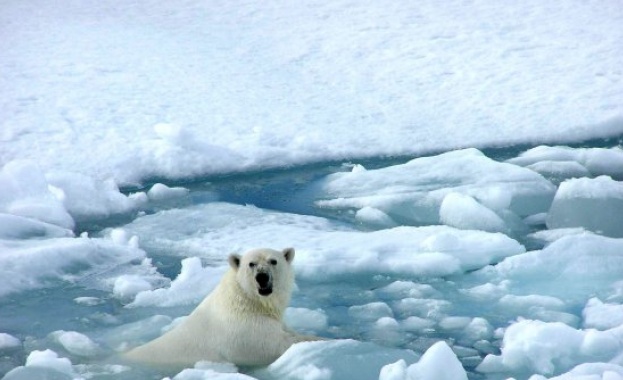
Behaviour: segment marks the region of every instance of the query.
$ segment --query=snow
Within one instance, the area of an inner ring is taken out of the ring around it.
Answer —
[[[102,179],[111,178],[121,185],[156,177],[185,178],[212,173],[365,156],[413,154],[471,146],[488,146],[523,142],[572,141],[615,135],[623,131],[620,62],[623,13],[616,3],[589,4],[578,1],[562,4],[523,3],[510,6],[453,1],[440,8],[435,2],[392,4],[311,1],[304,4],[274,5],[251,1],[242,8],[224,1],[208,5],[193,0],[183,5],[156,4],[148,0],[106,6],[94,0],[61,7],[42,1],[8,3],[1,18],[2,34],[14,36],[1,45],[3,111],[0,166],[16,158],[35,158],[46,170],[68,170]]]
[[[0,322],[0,375],[7,379],[309,379],[518,379],[605,380],[623,379],[623,229],[623,148],[622,7],[617,2],[504,3],[451,0],[442,5],[432,1],[382,3],[315,0],[294,3],[197,1],[171,3],[146,0],[101,2],[90,0],[60,4],[40,0],[10,1],[0,15],[0,62]],[[278,249],[294,245],[297,285],[284,320],[294,331],[322,336],[330,340],[297,344],[267,368],[245,369],[226,363],[203,363],[173,372],[120,363],[116,354],[174,328],[214,288],[227,268],[227,255],[266,246]]]

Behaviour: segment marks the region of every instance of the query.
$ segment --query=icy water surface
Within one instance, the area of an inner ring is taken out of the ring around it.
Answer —
[[[535,238],[535,232],[546,230],[544,215],[520,215],[516,212],[498,212],[506,231],[476,232],[464,228],[428,227],[418,219],[394,224],[406,203],[398,197],[398,207],[386,199],[370,198],[393,186],[410,196],[421,194],[389,174],[377,180],[390,182],[362,197],[358,188],[340,187],[346,179],[329,175],[357,171],[356,163],[368,169],[402,166],[409,158],[360,160],[356,162],[319,164],[301,168],[214,177],[167,185],[186,187],[189,191],[185,196],[150,201],[142,210],[108,219],[82,222],[76,228],[94,238],[108,239],[120,227],[128,237],[135,236],[151,262],[147,263],[139,259],[86,271],[90,264],[77,262],[63,269],[63,275],[45,279],[45,286],[0,297],[0,332],[19,338],[21,345],[0,347],[0,376],[23,364],[32,350],[52,349],[60,356],[70,358],[75,376],[96,379],[160,378],[176,374],[110,365],[114,351],[156,337],[174,319],[188,314],[223,273],[228,253],[258,246],[297,248],[297,286],[285,320],[296,330],[337,339],[352,339],[375,344],[368,355],[385,360],[374,367],[352,368],[349,377],[377,379],[380,367],[404,358],[410,365],[438,340],[447,341],[471,379],[526,378],[533,373],[556,374],[570,369],[564,358],[553,358],[553,370],[527,365],[503,373],[475,371],[486,355],[500,355],[504,329],[520,318],[563,323],[576,329],[586,325],[582,312],[592,296],[620,304],[622,298],[609,282],[588,282],[583,286],[566,286],[575,279],[560,275],[559,284],[548,282],[547,275],[536,269],[521,276],[482,267],[528,251],[538,252],[553,240]],[[148,294],[139,302],[138,292],[172,288],[180,271],[186,271],[190,286],[164,296]],[[281,367],[249,373],[256,378],[310,378]],[[485,155],[497,162],[512,158],[529,147],[484,150]],[[426,185],[429,195],[446,188],[465,189],[444,176]],[[328,372],[318,367],[328,359],[310,355],[311,363],[321,370],[318,378],[342,378],[337,367]],[[91,339],[89,343],[61,339],[62,333],[76,331]],[[515,191],[513,187],[503,188],[505,182],[512,184],[518,174],[509,173],[498,188],[486,192]],[[549,183],[539,196],[551,203],[556,187]],[[599,140],[584,145],[614,147],[620,141]],[[465,191],[482,201],[481,184]],[[355,346],[353,356],[365,356],[370,347]],[[419,205],[435,202],[435,198],[408,198]],[[404,254],[413,250],[425,252],[414,259]],[[482,158],[470,152],[462,160]],[[580,362],[585,359],[572,356],[567,360]],[[127,289],[117,279],[127,279]],[[186,257],[199,258],[199,265]],[[21,376],[39,376],[34,371]],[[141,189],[128,189],[129,194]]]

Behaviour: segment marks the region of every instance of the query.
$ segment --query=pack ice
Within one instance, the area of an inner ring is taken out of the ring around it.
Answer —
[[[623,379],[623,340],[621,310],[623,299],[623,242],[605,221],[621,199],[620,182],[594,167],[609,168],[595,155],[590,177],[566,178],[514,164],[516,159],[500,162],[468,148],[369,171],[358,165],[297,188],[292,197],[302,204],[314,205],[318,215],[303,215],[220,201],[219,182],[188,189],[155,185],[148,191],[124,196],[116,186],[65,172],[45,174],[33,162],[16,162],[2,168],[0,179],[14,191],[2,198],[3,217],[12,222],[0,225],[3,239],[1,303],[6,306],[40,288],[62,297],[64,286],[72,289],[64,315],[34,329],[14,323],[0,333],[1,366],[8,380],[46,378],[128,379],[152,376],[183,380],[208,378],[231,379],[434,379],[497,378]],[[268,242],[276,247],[297,246],[296,270],[298,287],[284,319],[296,331],[330,337],[333,341],[296,344],[270,367],[250,371],[225,364],[201,363],[174,374],[101,360],[154,337],[176,325],[215,286],[226,267],[227,253],[262,246]],[[74,238],[74,224],[103,223],[111,218],[125,224]],[[37,320],[40,309],[23,306],[26,320]],[[582,155],[570,148],[563,148],[580,165]],[[573,220],[557,229],[556,222]],[[83,317],[66,320],[73,312]],[[248,184],[251,194],[258,184]]]
[[[398,224],[415,225],[446,224],[457,228],[510,233],[517,230],[521,231],[523,224],[521,218],[547,211],[557,189],[552,183],[536,172],[513,165],[494,161],[474,148],[446,153],[432,157],[416,159],[404,164],[368,171],[360,166],[348,173],[337,173],[329,176],[318,185],[316,205],[323,209],[342,211],[354,211],[354,218],[359,222],[376,226]]]

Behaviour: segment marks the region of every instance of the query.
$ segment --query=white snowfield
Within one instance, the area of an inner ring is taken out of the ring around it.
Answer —
[[[60,4],[41,0],[5,2],[0,13],[0,72],[0,166],[20,157],[38,160],[44,171],[63,169],[124,185],[155,177],[188,178],[211,173],[273,167],[355,157],[427,153],[465,147],[479,147],[530,142],[566,142],[623,133],[623,44],[623,9],[617,1],[546,3],[536,0],[510,4],[453,0],[443,2],[358,2],[316,0],[287,3],[203,1],[191,0],[182,4],[144,0],[106,2],[90,0]]]
[[[491,379],[623,380],[623,151],[620,144],[623,127],[623,7],[618,1],[510,2],[449,1],[389,2],[312,0],[291,3],[206,1],[163,2],[154,0],[54,2],[39,0],[8,0],[0,8],[0,322],[0,376],[7,380],[60,379],[320,379],[438,380]],[[227,267],[227,254],[264,246],[295,247],[298,285],[284,319],[294,330],[333,338],[327,341],[297,344],[267,368],[247,370],[225,363],[204,363],[173,373],[156,372],[103,359],[146,341],[177,325],[214,287]],[[311,216],[218,200],[220,189],[166,186],[180,178],[202,182],[211,175],[270,169],[347,160],[352,168],[286,189],[288,199],[309,209]],[[485,156],[478,148],[543,144],[504,161]],[[403,155],[417,158],[373,170],[352,162],[360,159]],[[600,138],[606,149],[547,146]],[[156,182],[147,189],[129,194],[119,188]],[[50,299],[61,303],[52,316]]]

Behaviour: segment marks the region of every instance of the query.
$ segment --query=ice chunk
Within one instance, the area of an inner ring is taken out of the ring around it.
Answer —
[[[138,293],[151,290],[152,286],[150,282],[145,279],[144,277],[136,275],[123,275],[116,278],[113,288],[113,295],[117,298],[124,300],[134,299],[134,298]]]
[[[407,380],[407,363],[402,359],[394,363],[386,365],[381,369],[379,376],[379,380]]]
[[[555,183],[559,183],[567,179],[572,178],[588,177],[591,176],[590,172],[582,165],[574,161],[542,161],[526,166],[526,167],[539,173],[550,180]]]
[[[528,166],[548,177],[551,176],[563,179],[577,177],[607,175],[617,178],[623,179],[623,151],[620,147],[608,148],[573,148],[561,146],[539,146],[522,153],[519,157],[514,158],[507,161],[516,165]]]
[[[429,297],[439,295],[439,292],[434,289],[430,284],[420,284],[410,281],[394,281],[388,285],[378,289],[374,292],[384,298],[391,299],[418,298]]]
[[[38,165],[31,161],[16,160],[8,163],[0,170],[0,205],[0,212],[37,220],[70,230],[74,229],[74,221],[54,192],[50,190],[49,186],[44,174]],[[6,225],[0,224],[0,229],[4,230]],[[12,228],[10,224],[6,226]]]
[[[389,317],[393,316],[392,310],[386,303],[382,302],[375,302],[367,304],[351,306],[348,310],[349,316],[357,319],[369,321],[373,321],[383,317]]]
[[[165,185],[160,183],[155,183],[150,189],[147,193],[148,197],[153,201],[159,201],[177,198],[183,197],[190,193],[188,189],[181,187],[169,187]]]
[[[563,237],[567,236],[578,235],[587,233],[586,229],[579,227],[574,228],[560,228],[548,230],[543,230],[532,233],[527,235],[528,238],[532,239],[541,243],[545,245],[553,242]]]
[[[506,309],[526,310],[532,307],[541,307],[559,311],[565,307],[565,303],[561,300],[555,297],[540,295],[531,295],[519,296],[508,294],[500,298],[499,302],[502,307]]]
[[[238,368],[232,364],[228,363],[199,362],[195,364],[195,368],[189,369],[185,369],[175,376],[172,380],[249,380],[255,380],[255,378],[244,374],[238,373]],[[168,378],[162,379],[167,380]]]
[[[436,324],[435,321],[415,316],[411,316],[401,321],[400,320],[400,325],[403,330],[407,331],[420,332],[425,330],[430,329]]]
[[[551,323],[535,320],[522,320],[511,325],[505,332],[500,356],[488,355],[485,359],[476,369],[481,372],[491,372],[516,371],[549,375],[569,370],[577,363],[589,361],[600,361],[607,362],[621,352],[623,335],[623,327],[605,331],[587,330],[577,330],[562,323],[557,322]]]
[[[497,214],[474,199],[471,196],[453,192],[448,194],[444,197],[439,210],[440,222],[447,225],[462,229],[467,229],[480,230],[492,232],[505,232],[507,228],[503,220]]]
[[[297,264],[297,269],[301,275],[310,278],[341,275],[354,271],[361,273],[388,273],[430,276],[441,276],[477,268],[499,260],[504,257],[524,252],[524,248],[515,241],[502,234],[490,234],[485,232],[456,230],[448,227],[397,227],[397,228],[366,233],[356,232],[335,232],[325,236],[333,242],[330,247],[318,240],[314,239],[313,255],[307,255],[305,245],[301,246],[303,253]],[[324,268],[321,273],[317,268]]]
[[[236,373],[223,373],[208,369],[207,370],[197,369],[185,369],[174,377],[173,380],[255,380],[255,378],[244,374]],[[169,378],[165,378],[162,380],[169,380]]]
[[[463,329],[471,323],[472,318],[468,317],[462,317],[453,316],[449,317],[444,317],[439,323],[439,327],[445,330],[458,330]]]
[[[59,357],[57,353],[48,349],[49,350],[40,351],[36,350],[31,352],[26,359],[25,367],[40,367],[49,368],[68,375],[73,376],[74,372],[71,361],[67,358]]]
[[[623,271],[623,239],[614,239],[588,233],[563,237],[550,244],[542,250],[529,252],[508,258],[495,266],[486,268],[473,276],[484,275],[488,282],[504,281],[509,280],[509,291],[516,291],[525,294],[547,295],[570,301],[585,302],[586,294],[593,294],[605,291],[614,283],[619,280]],[[552,282],[553,277],[556,281]]]
[[[497,210],[508,210],[520,216],[526,216],[546,211],[556,190],[552,183],[533,171],[513,165],[493,161],[474,148],[441,154],[437,156],[414,159],[404,164],[373,170],[332,174],[320,182],[317,205],[322,208],[338,210],[369,207],[380,210],[400,224],[438,224],[440,220],[440,208],[445,197],[450,193],[457,193],[470,196],[486,208]],[[462,206],[479,213],[485,213],[490,217],[488,222],[499,228],[499,221],[489,212],[471,202]],[[445,206],[448,208],[457,202]]]
[[[257,375],[253,372],[249,375],[265,378],[290,380],[301,379],[347,379],[376,380],[381,369],[385,364],[402,359],[409,363],[415,361],[416,356],[412,351],[387,348],[368,343],[349,340],[335,340],[331,341],[307,342],[293,345],[276,361],[265,369],[257,371]]]
[[[0,240],[0,276],[3,280],[0,284],[0,297],[15,292],[37,288],[58,280],[72,281],[84,279],[93,287],[108,290],[107,280],[109,275],[114,275],[114,269],[123,267],[130,271],[137,266],[141,270],[150,268],[133,264],[138,260],[142,260],[145,256],[145,252],[135,248],[117,245],[107,239],[69,238],[54,238],[42,240]]]
[[[144,204],[138,196],[130,197],[121,193],[116,183],[112,180],[100,181],[86,175],[64,171],[54,171],[46,174],[45,179],[55,188],[60,189],[63,195],[61,200],[66,209],[77,222],[99,220],[114,216],[127,214],[137,210]]]
[[[584,178],[567,180],[561,184],[557,192],[547,218],[547,226],[551,229],[557,228],[580,227],[608,236],[617,237],[623,237],[623,182],[615,181],[605,175],[594,179]]]
[[[594,328],[602,330],[609,329],[623,325],[623,305],[619,304],[613,304],[603,303],[599,298],[591,298],[587,303],[582,313],[583,321],[583,326],[586,328]]]
[[[34,219],[10,214],[0,213],[0,239],[19,239],[40,238],[63,237],[71,237],[75,234],[69,229]]]
[[[467,326],[463,330],[460,335],[461,342],[469,344],[470,346],[474,344],[479,341],[485,341],[490,340],[493,336],[493,326],[485,319],[480,317],[476,317],[471,320]]]
[[[109,231],[109,236],[111,240],[117,244],[122,245],[126,245],[133,248],[139,248],[139,240],[137,236],[132,235],[125,230],[120,228],[115,228],[110,230]]]
[[[3,350],[15,348],[21,346],[21,341],[15,337],[9,334],[5,333],[0,333],[0,351],[4,351]]]
[[[81,305],[88,306],[95,306],[104,303],[105,301],[97,297],[78,297],[74,299],[74,302]]]
[[[128,305],[129,307],[148,306],[158,306],[162,307],[198,303],[202,299],[217,285],[226,269],[222,267],[202,267],[200,258],[195,257],[182,260],[182,266],[180,274],[173,280],[168,288],[162,288],[151,290],[145,290],[138,292],[133,302]]]
[[[436,343],[427,350],[417,363],[408,366],[404,360],[385,366],[380,370],[379,380],[468,380],[467,374],[452,349],[451,349],[445,342],[441,341]]]
[[[575,367],[570,371],[559,376],[549,378],[549,380],[623,380],[623,366],[609,363],[582,363]],[[538,380],[542,379],[545,380],[545,377],[535,375],[528,380]]]
[[[525,248],[516,241],[502,234],[477,231],[458,230],[447,226],[415,227],[399,227],[376,231],[361,231],[347,225],[324,218],[264,210],[251,206],[244,206],[214,202],[176,210],[167,210],[155,214],[137,218],[134,222],[123,227],[128,233],[142,237],[141,246],[154,251],[169,254],[200,256],[213,262],[225,264],[227,254],[236,249],[240,251],[265,245],[269,240],[274,247],[284,247],[296,245],[297,253],[295,264],[297,275],[309,279],[320,280],[342,276],[373,274],[404,274],[428,276],[441,276],[479,268],[509,256],[525,252]],[[202,225],[198,231],[196,225]]]
[[[74,331],[67,331],[59,330],[51,333],[50,336],[53,340],[57,342],[68,352],[74,355],[86,357],[91,357],[96,355],[101,351],[98,345],[85,335]]]
[[[366,206],[358,210],[355,215],[355,219],[360,222],[377,228],[389,228],[397,226],[397,223],[390,218],[386,213],[378,209],[371,207]]]
[[[298,308],[290,307],[286,309],[284,319],[288,326],[296,331],[303,333],[317,333],[326,330],[328,326],[328,318],[325,312],[321,309],[313,310],[305,308]]]
[[[461,290],[461,293],[478,300],[491,300],[498,299],[508,293],[508,289],[510,281],[506,280],[502,280],[499,284],[487,283],[480,285],[475,286],[471,288]]]

